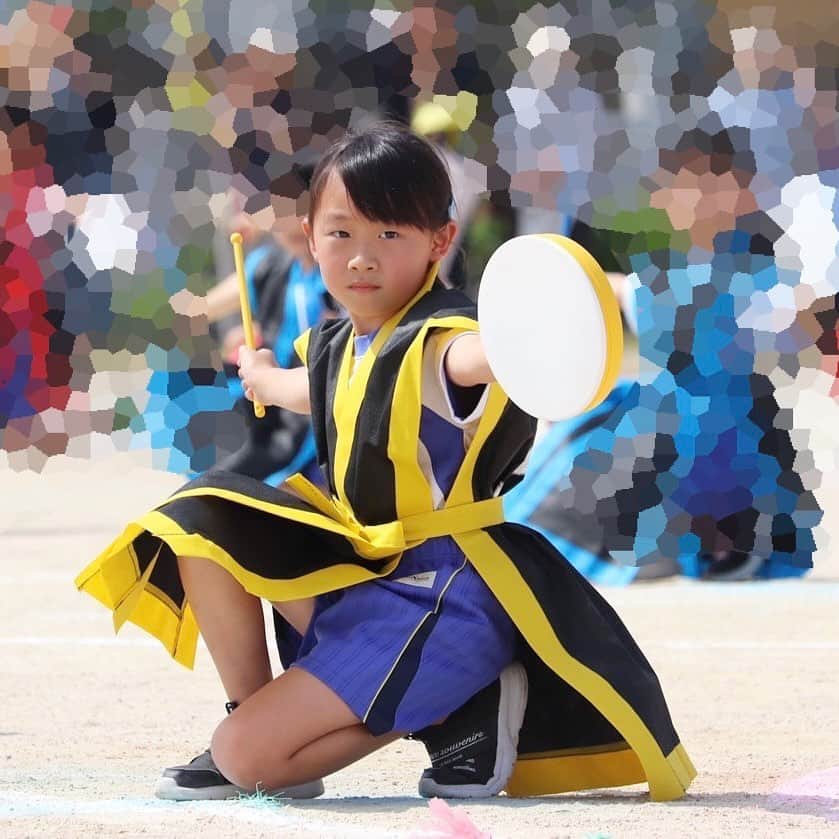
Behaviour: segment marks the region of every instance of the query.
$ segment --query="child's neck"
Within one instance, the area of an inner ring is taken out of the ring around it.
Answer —
[[[371,335],[379,330],[384,323],[388,320],[390,316],[384,317],[360,317],[349,312],[349,316],[352,323],[355,335],[358,336]]]

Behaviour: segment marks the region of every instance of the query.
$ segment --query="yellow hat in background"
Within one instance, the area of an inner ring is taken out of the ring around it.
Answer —
[[[437,94],[429,101],[418,105],[411,119],[411,126],[414,131],[424,136],[443,133],[451,140],[456,139],[458,133],[466,130],[474,120],[477,112],[477,98],[475,94],[461,90],[456,96]]]

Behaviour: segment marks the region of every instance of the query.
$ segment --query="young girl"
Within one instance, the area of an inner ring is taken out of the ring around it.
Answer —
[[[432,764],[419,783],[425,795],[537,794],[648,781],[654,799],[680,797],[695,773],[674,731],[656,676],[613,611],[546,541],[525,527],[505,524],[500,495],[531,446],[536,422],[512,404],[492,378],[469,299],[438,284],[435,270],[456,232],[449,215],[452,191],[444,165],[429,144],[398,126],[381,125],[338,142],[322,159],[312,180],[310,213],[304,227],[330,293],[350,313],[348,318],[319,324],[297,342],[304,368],[279,369],[269,351],[241,352],[240,373],[248,398],[311,414],[328,495],[296,475],[278,489],[229,472],[204,475],[130,526],[76,581],[113,610],[116,626],[129,619],[158,636],[177,660],[191,666],[199,626],[233,709],[214,732],[210,753],[165,772],[158,792],[169,797],[209,797],[260,786],[294,795],[317,795],[321,778],[412,732],[429,748]],[[272,679],[259,598],[268,598],[302,637],[291,667]]]

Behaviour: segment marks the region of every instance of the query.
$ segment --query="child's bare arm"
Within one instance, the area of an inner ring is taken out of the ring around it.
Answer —
[[[489,366],[484,348],[478,333],[464,335],[452,343],[447,352],[445,362],[447,376],[454,384],[464,387],[493,383],[496,379]]]
[[[242,347],[239,354],[239,376],[243,383],[246,398],[252,401],[256,400],[264,405],[274,405],[297,413],[310,414],[308,369],[304,367],[285,369],[278,366],[272,351],[267,349],[252,350]]]

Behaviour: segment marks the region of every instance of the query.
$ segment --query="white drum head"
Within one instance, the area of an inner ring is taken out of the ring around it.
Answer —
[[[517,236],[501,245],[490,258],[482,276],[478,301],[478,317],[482,339],[493,374],[512,401],[531,415],[550,420],[565,420],[591,409],[601,402],[614,386],[620,367],[623,349],[622,327],[617,300],[602,269],[585,249],[568,238],[553,234]]]

